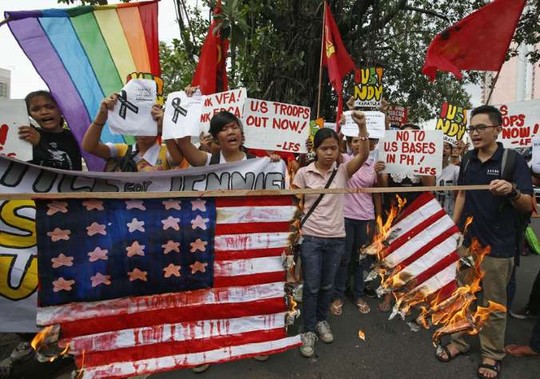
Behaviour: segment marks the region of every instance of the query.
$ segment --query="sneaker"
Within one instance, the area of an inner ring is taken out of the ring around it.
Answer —
[[[522,308],[522,309],[514,311],[509,311],[509,315],[514,318],[523,320],[524,319],[531,319],[536,317],[537,315],[538,314],[532,311],[527,307]]]
[[[325,343],[329,343],[333,342],[334,338],[334,337],[330,328],[330,326],[327,321],[321,321],[317,323],[316,328],[317,334],[321,340]]]
[[[203,365],[199,365],[192,368],[192,371],[195,373],[201,373],[206,371],[210,366],[210,364],[201,364]]]
[[[315,348],[315,343],[318,339],[316,334],[315,333],[310,331],[303,334],[301,338],[302,338],[303,345],[300,347],[300,351],[303,356],[309,358],[313,356],[315,351],[314,346]]]
[[[21,341],[15,348],[11,353],[10,358],[11,362],[13,363],[25,360],[27,358],[34,354],[34,350],[29,341]]]

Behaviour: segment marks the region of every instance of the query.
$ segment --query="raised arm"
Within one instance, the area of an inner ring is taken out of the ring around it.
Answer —
[[[187,136],[182,138],[177,139],[176,142],[184,158],[194,167],[199,166],[205,166],[207,161],[208,156],[206,152],[200,150],[191,143],[191,136]]]
[[[117,94],[112,94],[112,95],[104,99],[101,103],[97,114],[92,122],[89,126],[82,140],[82,148],[86,151],[94,155],[104,159],[110,158],[111,156],[109,147],[100,141],[102,130],[108,118],[108,110],[113,108],[117,100]]]
[[[360,140],[359,152],[347,163],[347,172],[349,179],[364,163],[369,155],[369,137],[366,126],[366,119],[364,113],[359,111],[353,111],[352,116],[353,121],[358,125],[359,132],[358,137]]]

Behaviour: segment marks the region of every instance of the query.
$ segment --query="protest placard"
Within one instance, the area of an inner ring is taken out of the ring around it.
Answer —
[[[354,100],[355,98],[354,107],[380,107],[382,99],[383,91],[382,79],[383,75],[383,68],[380,67],[359,68],[359,81],[354,88]]]
[[[200,119],[200,123],[201,131],[208,132],[210,125],[210,121],[213,115],[221,111],[227,111],[235,115],[237,118],[241,119],[244,112],[244,106],[247,94],[245,88],[240,88],[238,89],[202,96],[202,109]]]
[[[529,147],[532,145],[532,137],[540,133],[540,100],[528,100],[530,101],[517,102],[501,104],[496,106],[501,112],[503,117],[502,133],[499,134],[498,140],[503,143],[503,146],[508,148]]]
[[[386,131],[384,139],[380,141],[378,146],[380,159],[385,162],[386,167],[384,172],[389,173],[413,175],[438,175],[442,170],[443,136],[441,131],[433,130],[390,130]]]
[[[148,79],[132,79],[126,84],[118,94],[118,100],[113,109],[108,112],[108,121],[111,132],[116,134],[136,136],[153,136],[157,135],[157,123],[153,119],[151,113],[152,106],[156,103],[157,90],[155,81]]]
[[[24,100],[16,100],[2,99],[0,102],[0,154],[4,155],[24,161],[30,161],[32,158],[32,145],[26,141],[19,139],[18,134],[19,126],[30,125],[26,107]]]
[[[252,148],[276,151],[283,151],[297,153],[307,153],[305,143],[309,136],[310,130],[310,108],[304,106],[281,103],[255,99],[247,99],[243,117],[245,141],[246,146]]]
[[[406,107],[395,105],[390,105],[388,108],[387,116],[389,120],[390,127],[399,129],[402,125],[406,124],[408,120],[408,110]]]
[[[385,117],[384,113],[377,111],[365,111],[364,114],[366,118],[366,127],[370,138],[375,139],[380,139],[384,137],[385,127]],[[359,132],[358,129],[358,125],[353,121],[352,116],[352,111],[344,111],[345,120],[345,124],[341,127],[341,132],[344,136],[357,137]]]
[[[463,107],[450,104],[447,102],[443,102],[440,113],[436,125],[435,130],[441,130],[443,133],[443,141],[455,145],[461,140],[465,134],[467,125],[467,110]]]
[[[200,123],[201,109],[202,105],[200,91],[188,97],[184,91],[177,91],[169,94],[167,98],[163,120],[163,126],[162,137],[164,140],[168,139],[179,138],[187,136],[199,136],[200,132]]]

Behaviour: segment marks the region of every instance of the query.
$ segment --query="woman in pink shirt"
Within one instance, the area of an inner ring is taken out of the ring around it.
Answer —
[[[333,301],[330,307],[330,312],[337,316],[342,314],[343,301],[348,280],[352,271],[354,279],[352,289],[354,298],[354,302],[361,313],[366,314],[371,310],[364,298],[364,283],[363,272],[371,259],[360,259],[359,249],[370,242],[374,231],[375,209],[372,193],[351,193],[344,196],[344,205],[345,229],[346,233],[345,242],[345,252],[341,260],[335,280],[334,285]],[[373,187],[377,182],[377,173],[375,169],[375,158],[370,155],[359,170],[348,180],[348,188],[366,188]],[[347,143],[353,154],[343,156],[345,162],[350,160],[359,153],[361,142],[357,137],[347,137]],[[369,139],[369,149],[373,152],[378,142],[378,139]]]
[[[300,251],[304,281],[303,294],[303,317],[304,325],[303,344],[300,348],[301,354],[306,357],[312,357],[315,351],[315,342],[319,338],[326,343],[332,342],[334,338],[327,320],[327,316],[332,296],[335,276],[345,248],[345,229],[343,211],[343,194],[325,194],[302,225],[301,231],[302,239]],[[360,141],[359,153],[346,163],[339,165],[337,160],[340,156],[338,135],[332,129],[326,128],[320,129],[314,137],[313,145],[316,155],[316,161],[298,170],[293,182],[293,188],[324,188],[335,171],[335,175],[328,188],[346,188],[348,179],[365,163],[369,153],[368,134],[366,128],[365,115],[361,112],[355,111],[352,116],[359,129],[358,137]],[[318,194],[306,194],[304,201],[304,214],[308,214],[319,196]]]

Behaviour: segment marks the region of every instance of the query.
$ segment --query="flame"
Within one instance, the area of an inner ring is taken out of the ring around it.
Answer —
[[[62,347],[59,343],[60,329],[59,325],[51,325],[44,328],[39,332],[37,334],[31,342],[31,347],[35,350],[38,361],[43,362],[52,362],[58,358],[66,355],[69,350],[69,343],[67,343]]]
[[[388,240],[391,236],[392,229],[392,225],[406,202],[407,201],[396,195],[398,202],[398,206],[392,206],[387,213],[386,219],[383,223],[382,217],[377,216],[376,220],[377,232],[373,238],[373,242],[368,246],[363,249],[362,254],[376,255],[379,261],[384,258],[384,254],[388,245]]]
[[[463,232],[464,236],[467,232],[469,227],[472,223],[473,219],[474,218],[470,216],[468,217],[467,217],[464,224]]]
[[[44,344],[48,336],[50,336],[53,332],[53,325],[43,328],[40,332],[39,331],[31,342],[31,344],[32,348],[36,351],[38,351],[40,347]]]
[[[361,340],[365,341],[366,337],[365,332],[363,330],[359,330],[358,332],[358,336]]]

